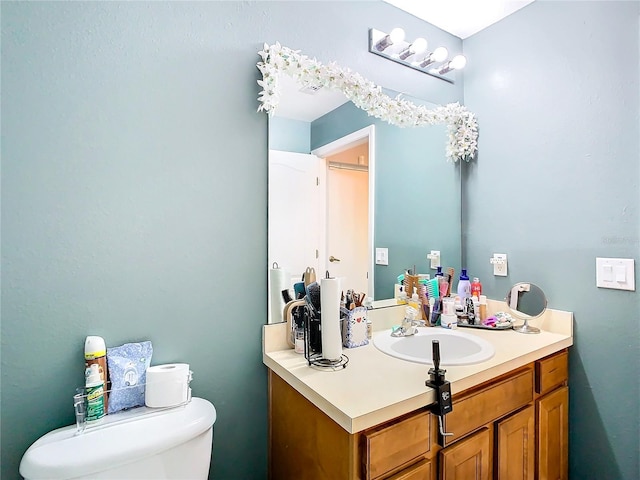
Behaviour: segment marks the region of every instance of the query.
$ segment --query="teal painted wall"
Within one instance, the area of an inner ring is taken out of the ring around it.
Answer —
[[[640,392],[640,293],[598,289],[595,284],[595,257],[635,258],[637,283],[640,257],[639,38],[639,2],[536,2],[497,24],[463,41],[469,61],[465,73],[465,105],[478,116],[480,131],[478,160],[466,168],[465,233],[467,263],[472,273],[482,278],[484,288],[491,297],[504,297],[511,284],[521,280],[536,283],[546,291],[551,307],[575,312],[574,346],[570,351],[570,477],[577,480],[588,479],[634,480],[640,478]],[[488,260],[493,252],[508,254],[508,278],[493,277]]]
[[[269,120],[269,136],[268,134],[269,149],[276,150],[299,153],[310,153],[310,130],[311,124],[307,122],[285,118],[277,117],[271,117]]]
[[[259,72],[255,66],[262,43],[279,41],[327,62],[333,60],[382,85],[420,97],[454,101],[462,98],[462,82],[451,85],[367,53],[367,31],[371,27],[387,30],[402,24],[411,36],[423,35],[456,51],[462,41],[382,2],[1,2],[2,49],[2,392],[2,478],[17,478],[20,458],[29,445],[48,430],[73,423],[72,392],[82,381],[82,347],[86,334],[102,335],[110,346],[147,338],[154,343],[153,364],[184,360],[194,370],[193,393],[212,401],[218,410],[211,472],[217,480],[266,478],[267,446],[266,370],[261,361],[261,325],[266,322],[267,222],[267,116],[256,112]]]

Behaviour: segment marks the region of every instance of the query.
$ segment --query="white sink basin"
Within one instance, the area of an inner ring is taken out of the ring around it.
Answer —
[[[438,340],[440,348],[440,365],[446,366],[467,365],[483,362],[493,357],[495,350],[492,344],[483,339],[467,333],[436,327],[420,327],[415,335],[403,337],[392,337],[389,330],[380,332],[374,336],[373,343],[379,350],[393,357],[408,361],[426,364],[433,364],[432,355],[432,340]]]

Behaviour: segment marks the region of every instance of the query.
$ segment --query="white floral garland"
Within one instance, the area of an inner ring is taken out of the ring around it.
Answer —
[[[478,127],[474,115],[457,102],[430,109],[401,98],[392,98],[382,92],[381,87],[366,79],[359,74],[333,63],[326,65],[279,44],[269,45],[265,43],[263,49],[259,54],[263,60],[256,65],[264,78],[257,83],[264,89],[260,92],[258,99],[261,103],[258,110],[273,114],[279,102],[278,77],[280,73],[285,73],[302,85],[320,86],[343,92],[347,98],[370,115],[401,127],[444,124],[448,126],[448,142],[446,152],[448,159],[455,161],[459,159],[470,161],[477,150]]]

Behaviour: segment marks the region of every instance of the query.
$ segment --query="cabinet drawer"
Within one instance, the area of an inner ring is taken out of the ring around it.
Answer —
[[[415,459],[428,453],[431,447],[431,414],[425,411],[405,418],[395,423],[363,433],[364,453],[363,457],[365,474],[367,480],[375,479]]]
[[[568,352],[564,351],[540,360],[536,361],[536,392],[540,394],[546,393],[567,381],[568,377]]]
[[[446,431],[454,434],[445,438],[445,445],[449,445],[465,435],[493,421],[530,403],[533,399],[533,389],[534,377],[533,368],[529,368],[515,372],[506,378],[463,396],[458,400],[454,399],[452,412],[445,416]]]
[[[430,460],[423,459],[423,460],[411,466],[392,476],[384,478],[386,480],[433,480],[434,476],[434,468],[435,468]]]

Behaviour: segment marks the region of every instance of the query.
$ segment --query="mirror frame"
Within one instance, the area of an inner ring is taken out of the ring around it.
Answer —
[[[448,138],[446,153],[448,159],[454,162],[459,160],[470,161],[477,153],[478,126],[474,115],[463,106],[456,102],[430,109],[422,105],[417,105],[400,97],[392,98],[382,92],[382,88],[357,73],[333,63],[326,65],[299,52],[283,46],[277,42],[273,45],[264,44],[263,49],[259,54],[263,60],[257,63],[257,67],[264,77],[257,82],[262,88],[258,98],[260,105],[257,110],[273,115],[279,102],[278,78],[280,74],[289,75],[302,85],[341,91],[353,104],[379,119],[401,127],[445,124],[447,126]]]

